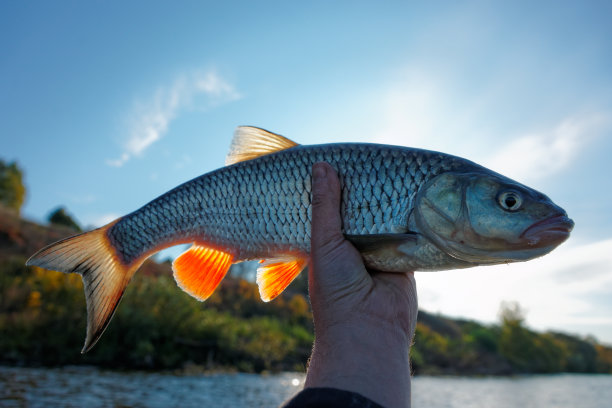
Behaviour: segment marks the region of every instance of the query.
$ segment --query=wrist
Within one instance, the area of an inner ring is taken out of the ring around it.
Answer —
[[[402,328],[391,323],[370,319],[364,319],[357,322],[338,323],[318,330],[315,320],[315,341],[306,380],[305,387],[331,387],[356,392],[386,407],[401,406],[409,406],[410,390],[410,377],[409,354],[411,338]]]

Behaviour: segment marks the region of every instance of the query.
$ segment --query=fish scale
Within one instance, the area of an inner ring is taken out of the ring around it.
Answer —
[[[323,146],[301,146],[226,167],[199,177],[178,187],[123,218],[109,229],[108,235],[112,243],[121,242],[121,259],[128,264],[156,247],[172,241],[204,241],[235,256],[236,260],[257,259],[281,252],[297,252],[308,253],[310,249],[310,169],[315,162],[326,161],[338,170],[343,184],[343,224],[345,233],[353,235],[372,234],[396,231],[398,225],[406,225],[397,215],[409,212],[410,208],[398,208],[397,203],[413,197],[419,187],[442,170],[449,170],[467,166],[469,162],[450,156],[414,149],[364,144],[336,144]],[[402,180],[397,178],[402,174],[407,176]]]

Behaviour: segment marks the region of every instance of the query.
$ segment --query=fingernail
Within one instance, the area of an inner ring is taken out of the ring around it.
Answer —
[[[322,182],[326,177],[326,166],[322,163],[315,163],[312,168],[312,172],[313,182],[318,183]]]

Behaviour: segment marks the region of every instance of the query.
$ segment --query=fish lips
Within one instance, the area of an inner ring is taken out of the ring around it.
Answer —
[[[527,241],[528,245],[538,248],[554,245],[558,245],[566,240],[569,236],[574,226],[574,222],[565,215],[557,215],[534,223],[523,232],[520,237],[521,238]]]

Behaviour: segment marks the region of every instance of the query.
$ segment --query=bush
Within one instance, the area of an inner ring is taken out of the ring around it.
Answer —
[[[7,163],[0,159],[0,204],[6,207],[15,210],[18,214],[24,202],[26,190],[23,181],[23,175],[22,171],[15,162]]]

